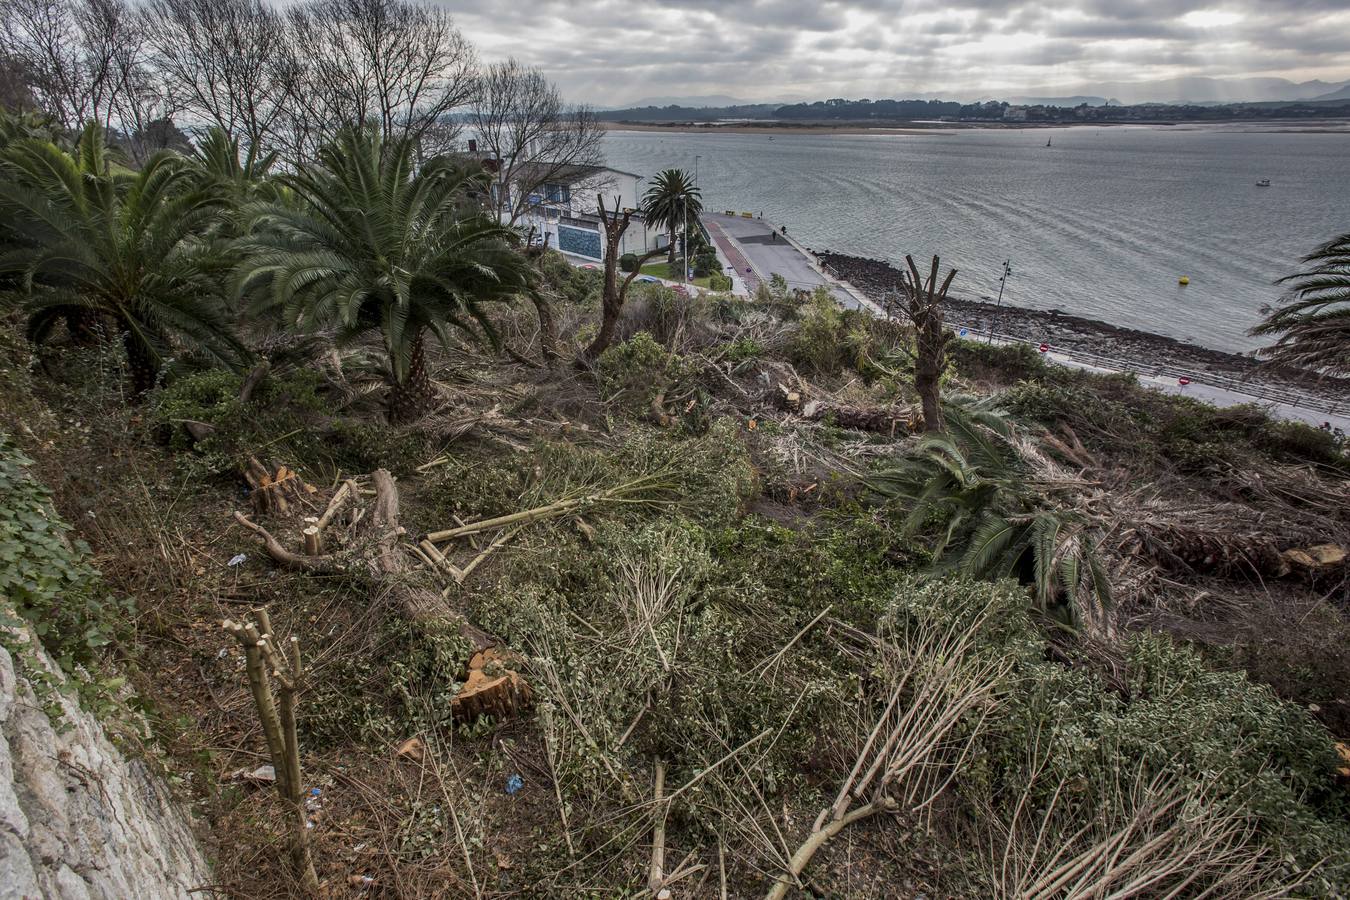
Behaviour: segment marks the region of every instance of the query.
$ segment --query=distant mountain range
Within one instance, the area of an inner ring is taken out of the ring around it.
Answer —
[[[1189,103],[1193,104],[1286,101],[1342,98],[1329,96],[1350,87],[1350,82],[1330,83],[1317,80],[1297,83],[1281,78],[1246,78],[1224,79],[1201,77],[1188,77],[1155,81],[1102,83],[1078,86],[1070,93],[1116,98],[1113,103],[1137,104],[1142,103]]]
[[[897,97],[975,102],[993,99],[1020,105],[1075,106],[1085,103],[1093,106],[1150,103],[1203,104],[1350,99],[1350,81],[1338,82],[1313,81],[1297,82],[1274,77],[1214,78],[1197,76],[1153,81],[1094,83],[1032,91],[993,91],[913,92],[902,88],[872,93],[874,97]],[[676,106],[688,109],[779,106],[803,100],[752,101],[725,95],[696,95],[645,98],[623,106],[601,106],[601,110],[610,110]],[[822,98],[804,98],[806,102]]]
[[[1350,84],[1346,84],[1339,89],[1330,93],[1313,98],[1312,99],[1320,101],[1333,100],[1339,100],[1350,99]]]
[[[602,110],[673,106],[693,108],[717,108],[762,105],[782,106],[786,101],[754,101],[723,95],[696,95],[694,96],[664,97],[648,97],[620,106],[601,106],[597,108]]]

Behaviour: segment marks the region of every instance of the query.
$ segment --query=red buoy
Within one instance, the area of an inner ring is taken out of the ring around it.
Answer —
[[[1046,343],[1041,343],[1039,346],[1039,351],[1043,353],[1048,352],[1050,346]]]

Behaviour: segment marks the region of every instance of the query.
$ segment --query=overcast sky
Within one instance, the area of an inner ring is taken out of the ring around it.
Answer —
[[[1164,79],[1187,76],[1277,76],[1296,80],[1350,80],[1350,0],[1075,0],[1036,2],[1001,0],[533,0],[441,0],[487,59],[511,55],[543,68],[573,100],[613,106],[652,96],[729,95],[754,100],[903,97],[924,93],[1019,93],[1110,82]]]

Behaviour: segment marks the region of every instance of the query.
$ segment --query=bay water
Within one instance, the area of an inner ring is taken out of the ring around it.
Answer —
[[[608,166],[649,177],[668,167],[696,170],[706,209],[760,213],[811,247],[901,262],[908,252],[922,262],[937,254],[960,270],[952,292],[973,299],[997,296],[1004,259],[1013,265],[1003,300],[1011,304],[1070,313],[1231,351],[1248,351],[1261,343],[1245,333],[1282,291],[1273,281],[1297,269],[1300,257],[1336,235],[1350,231],[1350,132],[1254,131],[1242,127],[1126,126],[1004,130],[964,129],[905,134],[609,132],[604,143]]]

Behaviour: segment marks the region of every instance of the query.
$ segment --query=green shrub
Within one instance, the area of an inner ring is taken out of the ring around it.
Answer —
[[[709,290],[723,292],[732,290],[733,284],[732,279],[728,276],[714,271],[709,277]]]
[[[32,462],[12,445],[7,436],[0,432],[0,592],[22,622],[29,624],[44,646],[68,673],[95,661],[104,646],[110,642],[123,617],[132,613],[131,601],[116,602],[107,596],[98,574],[89,561],[89,549],[82,541],[69,539],[70,526],[55,513],[49,490],[25,471]],[[9,647],[12,636],[4,627],[16,624],[4,607],[0,605],[0,631]],[[20,643],[9,648],[21,655]]]
[[[243,377],[227,370],[213,369],[181,377],[152,395],[148,419],[156,434],[174,449],[192,452],[182,458],[192,472],[213,475],[236,473],[250,454],[257,453],[260,446],[267,446],[267,455],[283,458],[289,466],[331,465],[336,445],[320,426],[328,422],[328,404],[318,393],[323,378],[316,370],[300,369],[269,376],[259,383],[248,403],[238,400]],[[193,440],[185,425],[186,421],[202,422],[215,429],[201,440]]]
[[[694,384],[694,370],[681,356],[668,350],[645,331],[640,331],[629,340],[611,347],[601,354],[597,367],[603,393],[608,401],[617,402],[630,410],[647,411],[658,394],[672,400],[688,392]]]
[[[570,303],[577,305],[585,305],[598,301],[603,288],[603,273],[597,269],[584,269],[571,265],[561,253],[551,250],[542,257],[538,264],[546,285],[553,288]]]
[[[739,366],[744,363],[761,359],[765,353],[765,347],[758,341],[751,337],[744,335],[740,335],[733,341],[722,346],[722,358],[729,362],[734,366]]]
[[[637,268],[639,258],[636,254],[630,253],[625,253],[620,256],[619,265],[620,270],[626,273],[632,272]]]
[[[1350,830],[1345,820],[1350,804],[1333,779],[1337,758],[1330,736],[1301,708],[1276,698],[1268,688],[1251,683],[1244,675],[1210,670],[1197,654],[1162,635],[1139,635],[1128,641],[1122,663],[1122,682],[1113,691],[1089,666],[1073,667],[1046,660],[1045,647],[1023,610],[1025,598],[1001,588],[951,582],[901,585],[892,616],[939,616],[959,623],[977,596],[1002,593],[1006,610],[987,620],[982,642],[1019,660],[1015,681],[1009,686],[962,789],[967,797],[986,797],[996,806],[1014,801],[1027,789],[1036,802],[1046,802],[1059,784],[1071,784],[1085,822],[1101,807],[1114,803],[1123,777],[1142,766],[1147,773],[1177,777],[1199,790],[1202,783],[1209,786],[1208,803],[1237,803],[1261,823],[1253,838],[1303,870],[1328,857],[1327,882],[1345,877],[1350,859]],[[1028,748],[1037,748],[1042,767],[1028,784]]]
[[[790,340],[789,355],[794,364],[805,371],[820,374],[834,374],[847,367],[861,373],[867,369],[874,344],[870,323],[858,311],[842,311],[828,286],[815,289],[801,309],[798,325]]]
[[[710,248],[704,248],[694,255],[693,262],[694,277],[705,277],[720,270],[720,264],[715,251]]]
[[[736,423],[723,419],[712,422],[704,434],[688,438],[657,429],[634,428],[617,448],[610,449],[553,441],[536,444],[531,454],[494,456],[484,459],[454,455],[443,465],[435,468],[409,511],[420,518],[409,520],[428,529],[445,527],[455,514],[464,519],[496,516],[614,487],[646,475],[661,475],[651,495],[642,502],[598,505],[586,514],[588,520],[617,518],[632,522],[656,509],[664,513],[673,509],[706,527],[719,527],[741,515],[743,505],[757,490],[755,472]]]
[[[317,647],[321,665],[299,710],[302,739],[312,749],[343,745],[354,740],[364,743],[386,745],[416,733],[449,728],[453,725],[451,701],[461,686],[460,679],[474,650],[471,643],[452,629],[429,630],[426,623],[413,623],[394,610],[370,632],[359,637],[367,646],[328,653]],[[352,635],[339,632],[344,640]]]
[[[962,376],[977,381],[994,381],[1005,384],[1014,384],[1024,380],[1038,378],[1046,372],[1046,364],[1041,354],[1029,344],[989,344],[973,339],[956,339],[948,344],[947,353],[956,372]]]
[[[1350,470],[1350,457],[1345,439],[1327,431],[1302,422],[1268,421],[1256,434],[1253,439],[1254,444],[1274,457],[1302,462],[1314,462]]]

